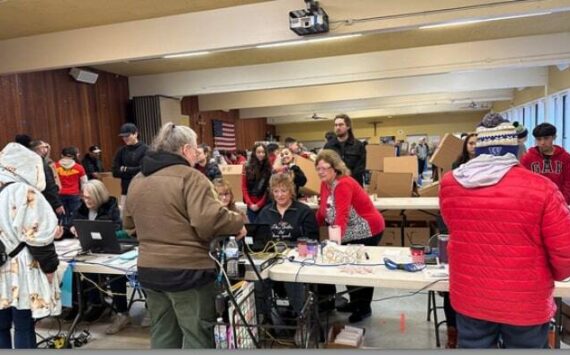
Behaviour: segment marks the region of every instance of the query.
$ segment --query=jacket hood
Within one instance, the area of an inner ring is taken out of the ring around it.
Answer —
[[[76,163],[74,159],[73,158],[65,157],[66,158],[61,158],[58,162],[63,168],[67,170],[72,168],[75,164]]]
[[[160,151],[157,152],[153,151],[148,151],[142,160],[141,167],[141,171],[143,175],[148,176],[160,170],[173,165],[182,165],[191,166],[182,156],[176,154]]]
[[[42,192],[45,188],[45,174],[41,157],[37,154],[17,143],[8,143],[0,153],[0,181],[5,182],[22,182],[33,186]]]
[[[528,150],[528,154],[530,154],[536,159],[543,159],[544,155],[540,152],[539,148],[535,146],[536,147],[533,147]],[[557,145],[553,145],[554,149],[553,155],[550,156],[555,159],[559,156],[563,154],[565,151],[563,148]]]
[[[495,185],[509,172],[512,167],[518,165],[519,163],[516,157],[513,154],[509,153],[503,156],[497,156],[485,154],[480,155],[452,171],[453,175],[460,185],[466,188],[474,188]]]

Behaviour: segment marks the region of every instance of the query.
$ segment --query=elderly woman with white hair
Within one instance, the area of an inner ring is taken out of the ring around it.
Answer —
[[[109,221],[114,223],[116,235],[120,238],[128,236],[122,229],[122,222],[116,197],[109,196],[109,192],[105,185],[99,180],[90,180],[82,186],[81,204],[74,216],[73,220],[86,220]],[[110,279],[109,285],[113,294],[113,303],[114,309],[117,313],[114,317],[112,324],[106,330],[106,334],[114,334],[127,327],[130,323],[130,319],[128,313],[128,304],[126,296],[126,277],[118,277],[115,275],[100,275]],[[95,321],[100,317],[105,309],[101,295],[98,290],[91,288],[86,297],[88,306],[83,317],[85,321]],[[92,280],[97,278],[97,274],[88,274],[85,276]],[[72,226],[71,230],[74,235],[78,235]]]
[[[0,239],[3,249],[3,262],[0,266],[0,348],[36,348],[36,340],[34,319],[58,315],[61,311],[60,287],[55,273],[59,263],[53,242],[56,237],[60,237],[62,230],[58,226],[57,218],[50,205],[41,193],[45,186],[43,163],[39,155],[17,143],[8,143],[0,153]],[[14,342],[12,343],[11,328],[14,327]]]
[[[214,347],[213,328],[216,318],[214,301],[217,291],[215,284],[216,272],[214,261],[209,257],[209,244],[216,236],[234,234],[240,239],[246,232],[241,215],[226,208],[219,202],[212,184],[205,175],[192,167],[197,161],[197,134],[188,127],[168,122],[161,128],[154,141],[151,149],[142,160],[141,172],[130,183],[124,214],[124,224],[126,228],[136,227],[139,244],[138,271],[139,281],[146,292],[148,309],[151,317],[151,348],[210,348]]]

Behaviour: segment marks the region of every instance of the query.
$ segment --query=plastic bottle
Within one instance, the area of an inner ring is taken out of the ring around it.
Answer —
[[[227,327],[224,323],[223,325],[223,320],[221,317],[217,318],[217,324],[216,324],[214,333],[215,339],[216,349],[228,349],[227,334]]]
[[[237,242],[233,236],[232,236],[228,242],[225,247],[225,251],[227,263],[226,272],[229,278],[237,278],[239,275],[238,267],[239,259],[238,261],[239,255],[239,248]]]

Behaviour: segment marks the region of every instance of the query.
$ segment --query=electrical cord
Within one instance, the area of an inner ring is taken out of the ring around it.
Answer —
[[[226,282],[225,284],[227,289],[229,298],[233,304],[236,311],[247,331],[255,347],[255,348],[259,349],[260,347],[258,342],[255,338],[250,326],[242,312],[233,293],[232,286],[230,281],[226,273],[222,264],[213,256],[210,250],[208,253],[211,259],[215,261],[216,264],[220,267],[220,271],[223,273],[224,279]]]
[[[393,299],[409,297],[414,296],[429,288],[439,282],[444,281],[448,281],[448,279],[438,279],[415,291],[408,294],[393,296],[386,297],[372,300],[372,302],[379,302],[388,300]]]

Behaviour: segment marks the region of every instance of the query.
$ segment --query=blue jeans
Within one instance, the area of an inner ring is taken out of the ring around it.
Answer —
[[[14,324],[14,349],[36,349],[36,338],[34,321],[30,310],[19,310],[13,307],[4,309],[0,310],[0,349],[12,349],[12,340],[10,331]]]
[[[458,339],[458,347],[475,349],[496,348],[499,340],[502,339],[505,348],[527,348],[544,349],[548,348],[548,339],[549,323],[541,324],[533,326],[517,326],[486,321],[473,318],[457,313],[456,315]]]
[[[78,195],[61,195],[60,197],[63,206],[65,210],[65,214],[61,217],[63,218],[62,225],[68,229],[72,226],[73,220],[74,215],[81,205],[81,197]]]

